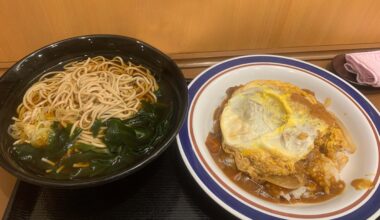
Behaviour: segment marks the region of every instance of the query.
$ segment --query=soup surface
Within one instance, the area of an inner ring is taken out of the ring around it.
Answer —
[[[168,86],[145,67],[128,62],[124,62],[122,58],[116,57],[109,59],[100,56],[81,61],[72,62],[64,66],[63,70],[55,71],[45,74],[27,90],[14,118],[14,123],[9,126],[9,133],[15,140],[13,147],[9,149],[12,156],[23,168],[43,176],[59,179],[77,179],[103,175],[134,164],[154,151],[155,146],[162,140],[169,128],[172,112],[171,94]]]

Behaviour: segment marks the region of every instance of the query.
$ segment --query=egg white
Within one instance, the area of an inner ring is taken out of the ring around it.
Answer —
[[[307,94],[299,88],[286,83],[281,83],[273,81],[264,82],[262,81],[254,81],[243,86],[233,93],[226,104],[220,117],[220,123],[224,144],[240,152],[244,155],[257,154],[264,151],[269,154],[284,159],[295,162],[305,157],[314,148],[314,141],[319,132],[324,131],[327,127],[325,122],[311,115],[307,106],[294,102],[291,98],[291,93]]]

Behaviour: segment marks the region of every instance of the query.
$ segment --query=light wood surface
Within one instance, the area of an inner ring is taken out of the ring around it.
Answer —
[[[2,168],[0,166],[0,217],[3,216],[4,212],[6,208],[14,186],[16,182],[16,178],[7,172]]]
[[[380,111],[380,93],[378,92],[373,93],[371,92],[363,92],[366,97],[373,103],[376,108]]]
[[[315,1],[293,0],[214,0],[206,1],[198,0],[190,1],[162,0],[158,1],[150,0],[143,1],[135,0],[112,0],[108,1],[90,0],[0,0],[0,63],[13,62],[19,59],[28,53],[42,46],[58,40],[77,35],[103,33],[127,35],[138,38],[149,43],[170,54],[185,53],[198,53],[216,51],[230,51],[256,49],[268,50],[280,48],[291,51],[305,51],[305,47],[312,51],[339,46],[343,48],[364,47],[368,45],[380,45],[380,1],[374,0],[319,0]]]

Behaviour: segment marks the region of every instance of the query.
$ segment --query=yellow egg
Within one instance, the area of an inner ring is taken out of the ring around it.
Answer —
[[[322,132],[327,128],[327,124],[321,119],[312,114],[308,106],[294,99],[295,96],[301,97],[309,103],[314,104],[318,102],[313,95],[291,84],[279,81],[263,80],[257,80],[242,86],[234,92],[225,105],[222,113],[220,117],[220,123],[223,139],[223,143],[224,147],[231,151],[237,152],[246,157],[253,158],[258,164],[266,167],[262,170],[268,174],[279,175],[288,175],[294,173],[294,164],[305,157],[314,148],[314,141],[320,132]]]

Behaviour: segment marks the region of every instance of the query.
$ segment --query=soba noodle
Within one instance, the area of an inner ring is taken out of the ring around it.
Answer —
[[[101,55],[93,58],[89,58],[83,61],[72,62],[64,66],[64,70],[50,72],[44,75],[31,87],[27,91],[23,98],[23,102],[18,106],[17,111],[18,117],[13,118],[15,122],[9,128],[9,134],[17,140],[13,144],[29,143],[37,147],[46,141],[47,137],[43,135],[37,135],[36,132],[44,132],[52,126],[53,121],[57,121],[64,127],[72,124],[71,134],[78,128],[83,129],[76,142],[92,145],[99,148],[105,148],[106,146],[102,141],[104,134],[105,127],[101,127],[98,135],[94,137],[91,129],[97,119],[103,122],[111,118],[117,118],[124,120],[132,117],[138,112],[141,107],[141,101],[146,100],[152,103],[157,102],[157,98],[154,93],[158,88],[157,82],[149,70],[141,66],[137,66],[130,62],[124,62],[121,57],[115,57],[112,59],[107,59]]]

